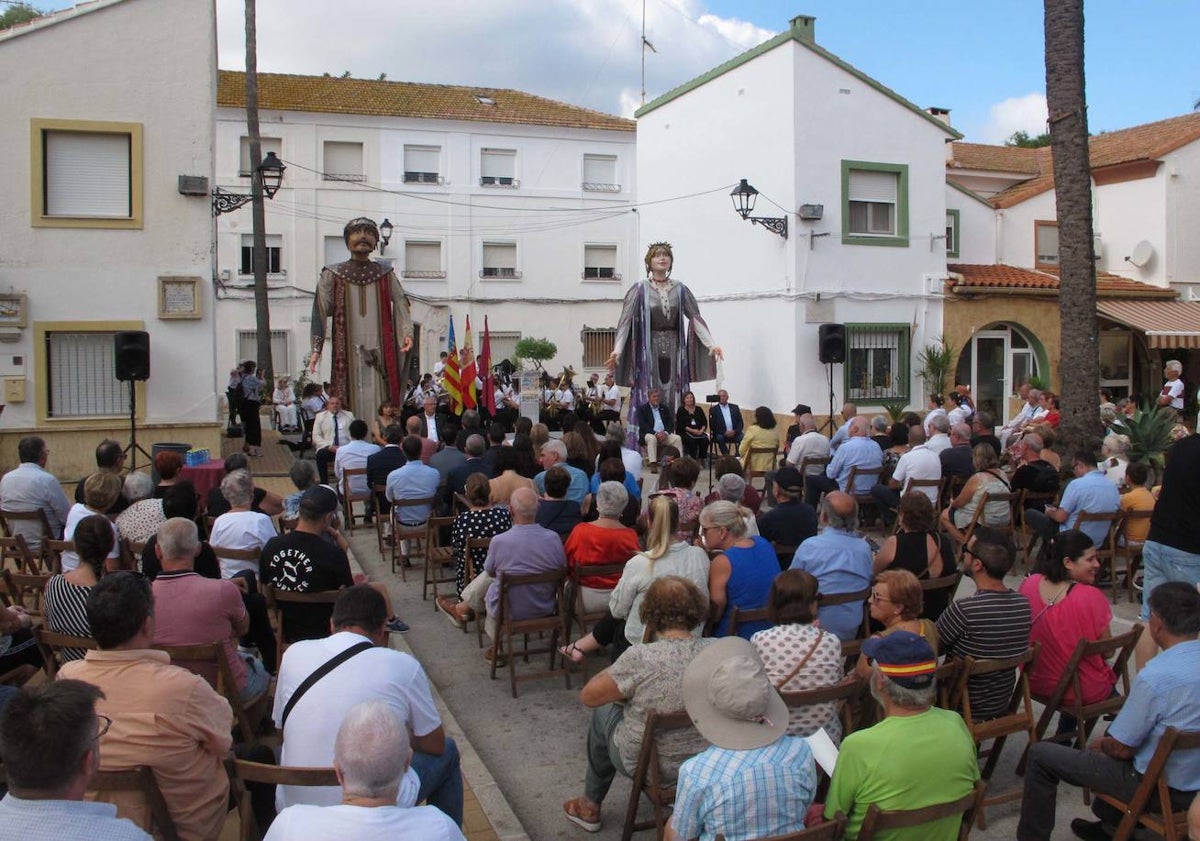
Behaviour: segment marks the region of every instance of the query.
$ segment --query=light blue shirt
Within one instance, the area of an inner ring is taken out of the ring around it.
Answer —
[[[730,408],[728,404],[717,404],[721,412],[727,433],[732,434],[734,423],[732,419]]]
[[[662,418],[662,406],[651,406],[650,408],[651,414],[654,420],[654,424],[653,429],[655,433],[665,432],[665,427]]]
[[[1120,494],[1115,484],[1097,469],[1073,480],[1067,485],[1059,507],[1070,515],[1060,526],[1060,531],[1075,528],[1079,513],[1085,511],[1092,514],[1117,512],[1120,507]],[[1098,546],[1102,544],[1108,533],[1109,524],[1105,522],[1084,523],[1081,529]]]
[[[860,591],[870,586],[873,575],[873,557],[869,544],[855,533],[826,526],[820,534],[805,541],[798,547],[789,568],[807,571],[817,579],[819,593],[824,594],[840,594]],[[855,639],[862,625],[863,608],[861,602],[819,608],[819,620],[822,628],[835,634],[843,641]]]
[[[1166,727],[1173,726],[1181,730],[1200,730],[1200,705],[1195,702],[1200,693],[1200,671],[1196,665],[1200,656],[1200,641],[1190,641],[1172,646],[1153,658],[1137,675],[1124,705],[1106,734],[1123,744],[1136,749],[1133,759],[1134,769],[1143,775]],[[1184,791],[1200,791],[1200,751],[1174,752],[1167,762],[1165,771],[1172,788]]]
[[[386,483],[386,497],[390,501],[436,497],[441,481],[439,472],[416,459],[389,473]],[[397,508],[392,511],[394,515],[402,524],[415,525],[426,521],[430,515],[433,505],[426,505]]]
[[[847,487],[852,468],[870,469],[881,468],[883,463],[882,450],[873,439],[863,436],[849,437],[842,446],[838,448],[826,470],[826,476],[836,480],[840,489],[847,493],[868,493],[873,486],[878,483],[879,474],[855,479],[855,489]]]
[[[0,497],[4,511],[27,512],[41,509],[45,512],[52,535],[56,538],[62,535],[71,504],[57,479],[37,464],[32,462],[23,462],[0,478]],[[35,522],[18,522],[13,524],[15,532],[23,535],[29,547],[34,550],[41,546],[41,526]]]
[[[836,450],[849,439],[849,429],[851,421],[849,419],[836,431],[830,441],[830,446],[832,450]]]
[[[627,469],[623,484],[627,492],[635,499],[641,499],[641,489],[638,485],[636,480]],[[599,470],[592,477],[589,484],[589,491],[594,496],[598,493],[600,482],[601,484]]]
[[[26,800],[9,793],[0,803],[0,838],[28,841],[64,841],[71,838],[88,839],[92,841],[151,841],[151,837],[129,820],[117,818],[117,809],[114,804],[88,801],[58,800]]]
[[[569,473],[571,480],[565,498],[582,504],[589,491],[589,479],[585,472],[564,462],[560,462],[557,466],[563,467]],[[545,475],[546,471],[542,471],[533,478],[539,495],[545,496]]]
[[[806,811],[814,799],[817,780],[815,763],[808,743],[802,738],[785,736],[767,746],[749,750],[735,750],[712,746],[684,762],[680,769],[673,818],[675,828],[682,838],[710,841],[718,834],[730,839],[757,839],[793,833],[803,828]]]

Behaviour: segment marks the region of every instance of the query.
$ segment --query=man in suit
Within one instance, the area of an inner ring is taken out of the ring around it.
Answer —
[[[399,423],[393,423],[384,430],[385,445],[381,450],[367,457],[367,479],[372,488],[386,484],[388,475],[405,464],[407,460],[400,446],[405,433]],[[377,510],[386,517],[384,522],[388,523],[390,519],[386,516],[390,511],[390,505],[384,492],[378,492],[376,496]]]
[[[313,442],[316,449],[315,456],[321,484],[329,484],[329,465],[334,462],[338,448],[350,441],[349,425],[354,419],[353,414],[343,409],[340,398],[335,396],[329,399],[325,411],[318,414],[314,422],[313,433]]]
[[[661,393],[659,389],[653,388],[647,394],[648,403],[638,408],[636,415],[639,431],[639,438],[645,443],[651,473],[658,473],[658,447],[662,444],[673,446],[682,453],[682,441],[679,435],[675,434],[674,425],[674,416],[664,407],[660,405]]]
[[[447,443],[442,435],[443,431],[442,425],[436,414],[437,404],[436,398],[431,395],[426,395],[423,402],[423,413],[419,416],[421,428],[420,437],[429,439],[440,445]]]
[[[490,479],[493,475],[493,471],[488,467],[483,457],[486,449],[485,441],[482,435],[476,434],[470,434],[466,441],[466,459],[460,464],[452,468],[448,473],[446,490],[445,503],[448,510],[452,504],[453,495],[465,493],[465,482],[472,473],[482,473]]]
[[[729,396],[727,391],[723,389],[718,392],[718,404],[710,409],[710,427],[713,440],[722,454],[728,454],[731,443],[735,453],[744,436],[744,422],[739,407],[728,402]]]

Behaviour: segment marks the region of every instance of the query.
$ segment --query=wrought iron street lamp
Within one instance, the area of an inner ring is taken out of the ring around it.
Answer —
[[[273,199],[281,185],[284,172],[286,168],[272,150],[253,173],[252,178],[257,178],[266,198]],[[253,194],[239,194],[225,191],[218,187],[213,190],[212,199],[214,216],[238,209],[252,200]]]
[[[735,210],[743,219],[762,226],[787,240],[788,234],[788,217],[757,217],[751,216],[759,193],[753,186],[749,185],[746,179],[741,179],[738,186],[731,192],[731,196]]]

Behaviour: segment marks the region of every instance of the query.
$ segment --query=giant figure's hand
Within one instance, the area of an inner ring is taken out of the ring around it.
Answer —
[[[613,351],[607,359],[605,365],[609,372],[615,373],[618,362],[618,355],[616,351]]]
[[[723,360],[724,356],[722,348],[718,346],[714,346],[711,350],[711,355],[718,360]]]
[[[413,346],[413,340],[411,336],[407,336],[403,341],[401,348],[401,352],[407,352],[411,350]]]

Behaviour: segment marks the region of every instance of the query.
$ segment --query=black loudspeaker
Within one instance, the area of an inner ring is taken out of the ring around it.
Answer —
[[[843,324],[830,323],[819,325],[819,361],[826,364],[835,363],[845,363],[845,328]]]
[[[149,334],[145,331],[121,331],[114,334],[114,362],[116,379],[120,381],[136,381],[147,380],[150,375],[150,345]]]

